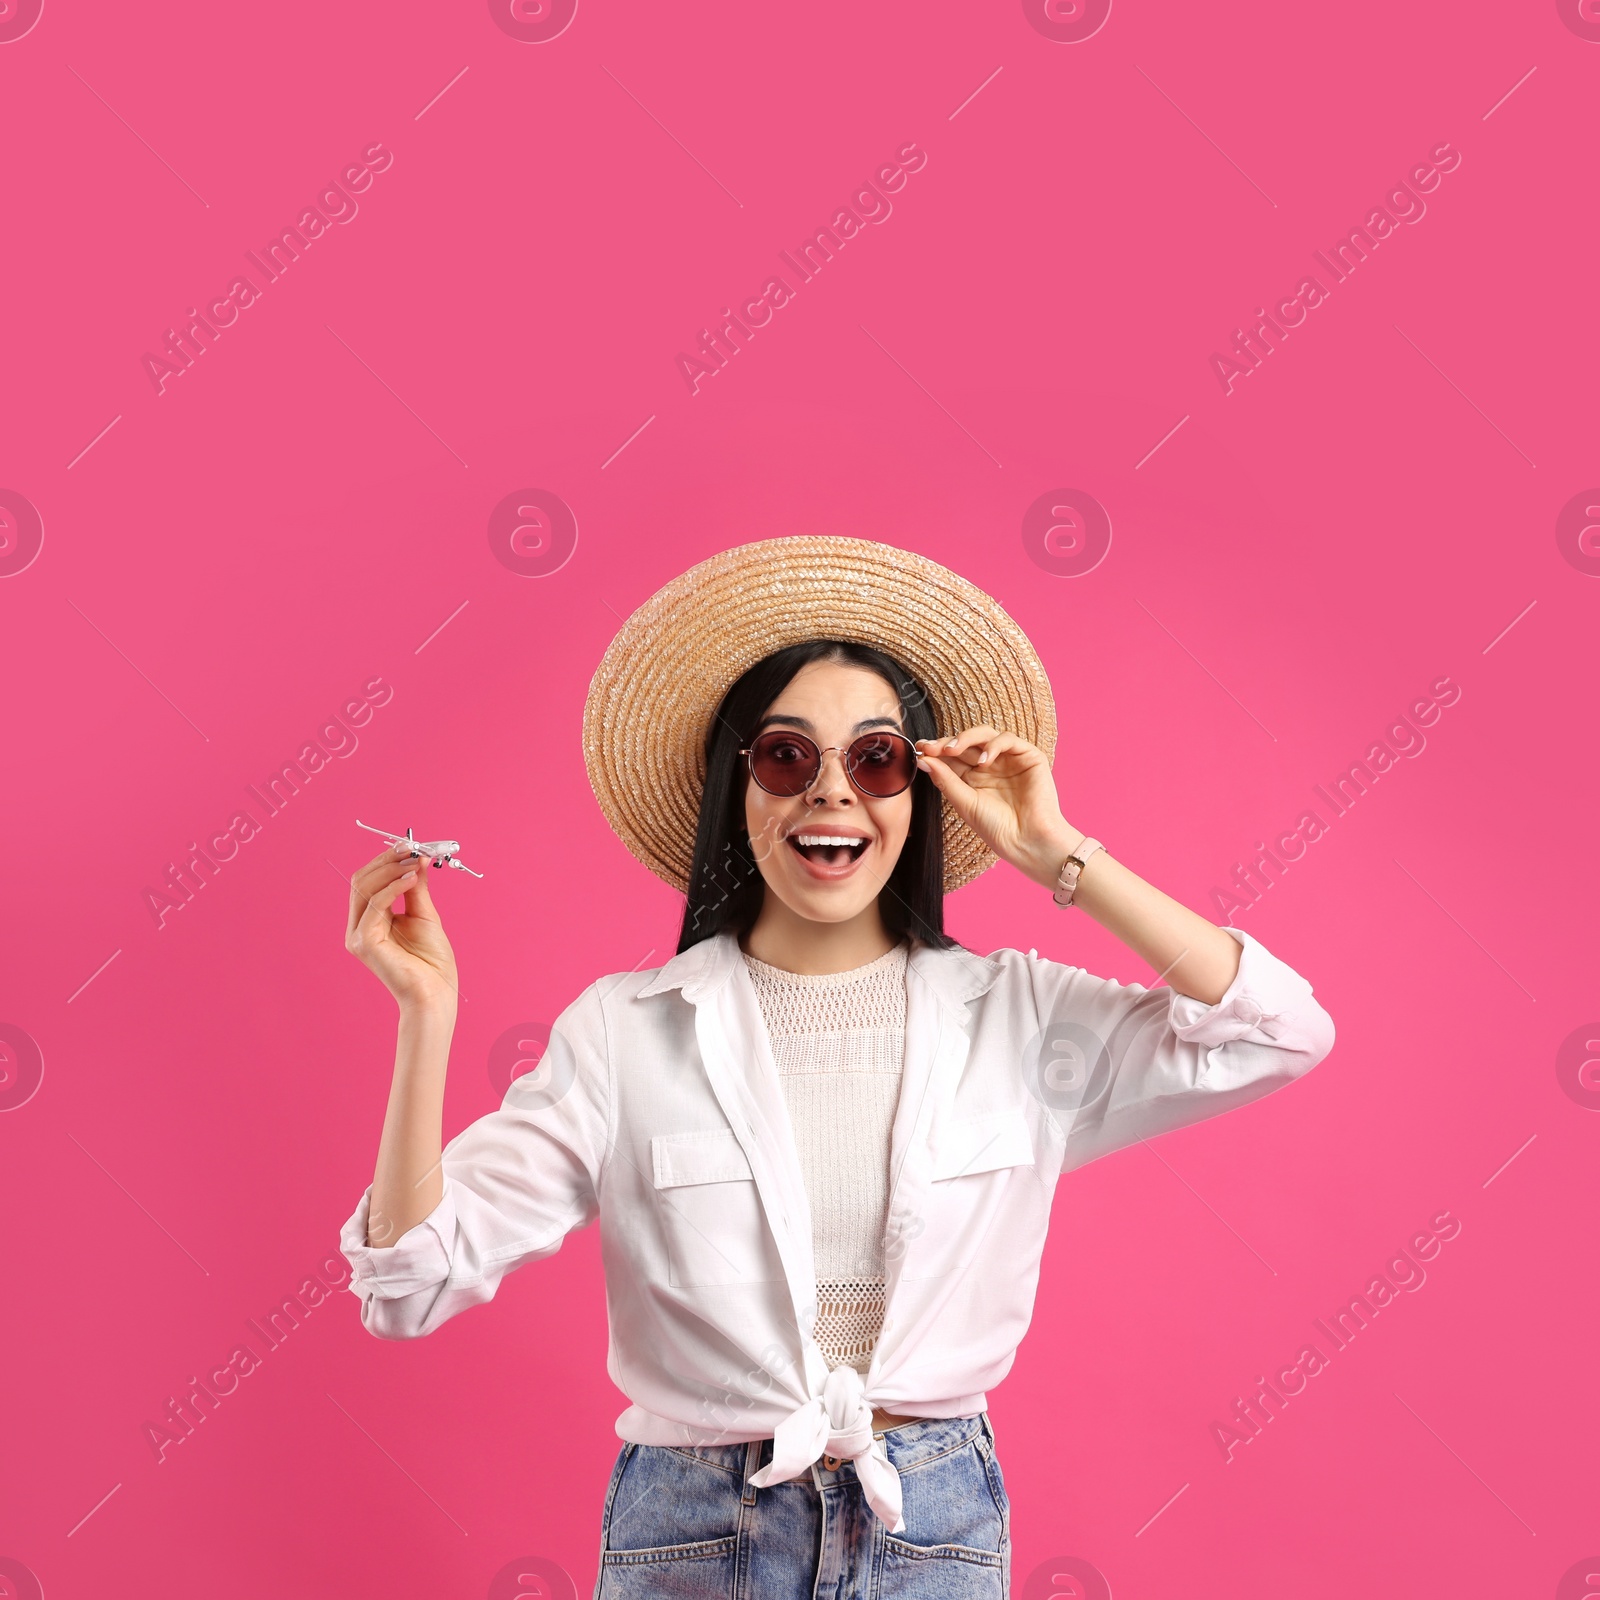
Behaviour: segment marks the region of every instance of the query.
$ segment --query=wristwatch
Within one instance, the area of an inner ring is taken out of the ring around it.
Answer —
[[[1104,848],[1100,841],[1086,836],[1068,856],[1062,868],[1058,884],[1053,894],[1053,900],[1056,905],[1064,908],[1072,906],[1080,874],[1090,857],[1096,852]]]

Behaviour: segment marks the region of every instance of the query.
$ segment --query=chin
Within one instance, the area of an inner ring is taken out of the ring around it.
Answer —
[[[854,897],[843,903],[839,897],[832,897],[809,895],[789,901],[791,908],[811,921],[822,923],[844,923],[853,919],[869,907],[876,897],[858,900]]]
[[[811,883],[795,884],[791,882],[774,883],[769,878],[766,885],[791,911],[807,920],[820,923],[844,923],[858,916],[876,901],[883,885],[864,882],[854,882],[831,889],[818,887]]]

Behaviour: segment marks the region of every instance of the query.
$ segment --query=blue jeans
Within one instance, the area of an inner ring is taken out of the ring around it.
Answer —
[[[748,1480],[772,1458],[772,1439],[720,1446],[673,1447],[624,1444],[614,1468],[605,1502],[596,1600],[994,1600],[1007,1600],[1010,1567],[1009,1504],[986,1416],[902,1424],[883,1433],[885,1448],[902,1481],[904,1532],[892,1535],[866,1504],[852,1462],[830,1471],[819,1461],[797,1479],[758,1490]]]

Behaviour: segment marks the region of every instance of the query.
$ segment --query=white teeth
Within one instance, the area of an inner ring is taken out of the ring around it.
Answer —
[[[863,846],[868,842],[855,836],[838,836],[819,834],[798,834],[793,837],[798,844],[808,846],[841,845],[850,846],[859,845]]]

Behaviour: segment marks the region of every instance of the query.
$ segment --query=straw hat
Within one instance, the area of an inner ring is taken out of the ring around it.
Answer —
[[[1052,691],[1042,664],[1025,635],[997,602],[970,582],[921,555],[876,542],[836,536],[797,536],[758,541],[715,555],[672,580],[633,613],[610,644],[590,684],[583,719],[584,753],[591,785],[610,825],[637,859],[680,892],[686,892],[693,861],[708,728],[727,688],[752,665],[781,648],[813,638],[836,638],[875,646],[901,662],[926,690],[941,738],[982,722],[1016,733],[1053,758],[1057,729]],[[945,891],[960,887],[993,865],[997,857],[944,802]]]

